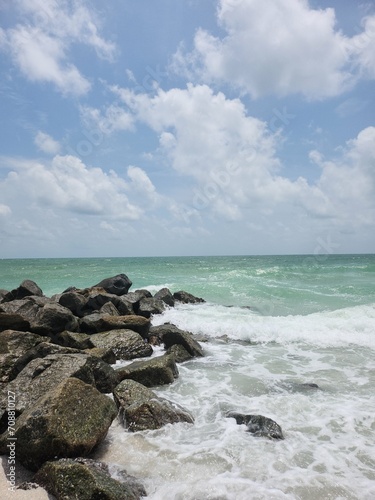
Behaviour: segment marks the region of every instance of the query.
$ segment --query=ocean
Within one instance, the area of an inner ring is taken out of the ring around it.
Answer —
[[[156,393],[183,406],[194,415],[195,424],[174,424],[155,431],[128,433],[115,421],[105,441],[95,453],[95,458],[121,465],[144,482],[150,500],[242,500],[299,499],[304,500],[345,499],[371,500],[375,495],[375,255],[327,255],[304,256],[264,256],[0,260],[0,288],[13,289],[24,279],[35,280],[47,296],[58,293],[70,286],[86,287],[114,274],[125,273],[134,282],[131,289],[146,288],[153,292],[165,286],[173,292],[183,289],[205,299],[207,303],[195,305],[181,305],[153,318],[153,325],[171,322],[202,337],[205,356],[179,365],[180,376],[172,385],[155,388]],[[273,441],[253,436],[224,415],[230,410],[267,416],[281,425],[286,440]],[[162,348],[156,348],[154,355],[162,355]]]

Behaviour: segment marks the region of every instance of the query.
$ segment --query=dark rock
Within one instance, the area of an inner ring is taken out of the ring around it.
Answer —
[[[4,298],[9,292],[9,291],[4,289],[0,289],[0,303],[2,303]]]
[[[116,362],[116,357],[114,353],[111,349],[94,347],[94,348],[84,350],[85,353],[91,356],[93,356],[98,358],[110,365],[115,364]]]
[[[153,295],[155,299],[158,299],[163,301],[163,302],[171,307],[173,307],[175,303],[175,300],[172,294],[168,288],[163,288]]]
[[[109,397],[102,394],[93,387],[75,378],[67,378],[39,398],[16,420],[14,437],[17,441],[17,460],[28,469],[33,470],[39,469],[43,463],[54,458],[84,456],[88,455],[98,443],[102,441],[117,413],[116,405]],[[7,453],[8,433],[4,433],[0,439],[0,454]]]
[[[91,340],[91,336],[87,334],[67,331],[62,332],[57,334],[54,339],[59,345],[63,346],[77,349],[81,350],[88,349],[95,347],[95,346]]]
[[[187,361],[193,359],[194,355],[193,357],[181,344],[173,344],[168,350],[167,348],[166,354],[172,354],[174,357],[176,362],[178,363],[182,363]]]
[[[186,410],[175,404],[167,400],[160,398],[152,391],[143,385],[133,380],[123,380],[115,389],[113,393],[116,404],[120,411],[120,417],[123,421],[124,426],[129,430],[134,432],[149,429],[158,429],[165,425],[180,422],[194,423],[194,419]]]
[[[103,280],[95,286],[97,287],[101,287],[109,293],[114,294],[119,296],[123,295],[127,293],[132,284],[128,277],[124,274],[119,274],[117,275]]]
[[[108,314],[114,316],[119,316],[120,314],[118,310],[114,304],[112,303],[114,302],[108,302],[102,306],[99,311],[100,314]]]
[[[114,352],[116,359],[123,360],[129,360],[141,357],[148,357],[152,355],[153,350],[150,344],[146,343],[142,337],[136,332],[126,329],[119,329],[90,335],[91,342],[95,347],[102,348],[109,348]]]
[[[24,280],[19,287],[9,292],[3,297],[3,301],[5,302],[22,299],[27,296],[43,296],[43,292],[35,282],[30,280]]]
[[[172,383],[179,374],[177,366],[173,355],[164,355],[163,356],[159,356],[146,361],[136,361],[124,367],[114,370],[117,372],[119,381],[126,379],[132,379],[148,387],[168,384]]]
[[[137,500],[146,495],[146,492],[142,484],[132,476],[127,476],[123,483],[114,479],[110,476],[108,465],[104,463],[82,458],[70,459],[69,458],[46,462],[34,477],[35,481],[58,499],[69,499],[90,500],[94,499],[117,500]]]
[[[276,422],[269,418],[261,415],[247,415],[235,412],[228,412],[226,416],[228,418],[234,418],[239,425],[244,424],[247,426],[247,430],[255,436],[264,437],[271,439],[284,439],[281,427]]]
[[[197,297],[187,292],[183,291],[178,291],[173,294],[174,299],[179,302],[185,303],[189,303],[193,304],[198,303],[204,303],[205,301],[204,299],[200,298]]]
[[[103,332],[120,329],[129,329],[137,332],[144,338],[146,338],[150,327],[150,321],[144,317],[133,315],[120,316],[102,315],[98,313],[93,313],[93,314],[86,316],[80,320],[80,327],[81,331],[90,334]]]
[[[201,347],[198,342],[194,339],[193,335],[189,332],[181,330],[173,324],[167,323],[162,325],[157,326],[150,329],[150,334],[158,336],[164,344],[166,349],[170,347],[175,344],[179,344],[183,346],[192,356],[201,357],[204,355]]]
[[[77,319],[70,310],[56,303],[49,303],[39,310],[31,327],[33,332],[43,335],[47,335],[52,337],[56,334],[65,330],[76,331],[79,329],[79,324]]]
[[[76,291],[69,291],[62,294],[59,298],[58,303],[63,306],[70,310],[75,316],[79,317],[83,317],[85,313],[85,308],[87,300],[84,296]]]
[[[165,309],[165,307],[164,302],[158,299],[154,298],[150,297],[152,298],[144,298],[140,300],[137,314],[138,314],[147,318],[148,318],[152,317],[150,316],[156,314],[161,314]]]
[[[0,311],[0,332],[5,330],[12,329],[25,332],[30,330],[30,322],[22,318],[19,314],[9,313],[5,313]]]
[[[124,298],[132,305],[133,311],[137,314],[138,312],[139,304],[142,299],[147,298],[151,298],[152,296],[151,292],[148,292],[150,291],[144,289],[140,289],[133,292],[128,293]]]
[[[23,299],[15,300],[8,302],[2,303],[0,307],[0,313],[4,313],[8,315],[7,319],[4,315],[3,320],[0,319],[0,327],[5,321],[9,321],[9,328],[21,331],[25,331],[30,330],[31,326],[35,321],[36,316],[39,311],[45,304],[39,302],[44,302],[49,299],[45,299],[32,297],[28,297]],[[19,326],[22,323],[29,326],[25,330]],[[14,319],[14,324],[11,324],[12,316]]]

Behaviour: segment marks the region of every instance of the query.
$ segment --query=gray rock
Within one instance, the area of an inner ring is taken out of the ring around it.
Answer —
[[[117,413],[116,405],[109,397],[102,394],[93,387],[75,378],[69,378],[64,380],[44,394],[38,399],[16,420],[14,438],[16,440],[17,460],[28,469],[33,470],[39,469],[43,463],[54,458],[86,456],[102,441]],[[7,453],[8,433],[4,433],[0,438],[0,454]]]
[[[148,318],[155,314],[161,314],[165,309],[165,305],[163,301],[155,298],[144,298],[140,300],[138,309],[137,314],[142,316]]]
[[[30,330],[30,325],[29,321],[25,320],[21,315],[13,313],[5,313],[0,310],[0,332],[5,330],[12,329],[25,332]]]
[[[198,342],[196,341],[191,333],[180,329],[174,325],[169,323],[157,326],[150,329],[150,334],[158,336],[164,344],[166,349],[170,348],[173,344],[179,344],[183,346],[191,356],[200,357],[204,356],[202,348]]]
[[[161,300],[166,304],[172,308],[175,304],[175,300],[172,294],[168,288],[163,288],[154,294],[154,298],[157,299]]]
[[[164,355],[163,356],[159,356],[146,361],[136,361],[124,367],[114,370],[117,372],[119,381],[126,379],[132,379],[148,387],[169,384],[173,382],[179,375],[178,369],[173,355]]]
[[[112,303],[114,302],[107,302],[100,308],[99,313],[103,315],[104,314],[108,314],[114,316],[119,316],[120,314],[118,310],[114,304]]]
[[[75,316],[79,317],[83,317],[85,314],[85,309],[87,298],[77,291],[69,291],[64,293],[59,296],[58,303],[64,307],[70,310]]]
[[[126,471],[121,471],[117,473],[117,477],[123,477],[123,481],[116,480],[111,477],[108,465],[102,462],[97,462],[86,458],[79,458],[71,459],[67,458],[51,462],[46,462],[33,478],[34,481],[58,499],[65,499],[90,500],[94,499],[117,500],[137,500],[146,495],[146,492],[142,484],[135,478],[126,474]]]
[[[131,292],[127,293],[124,297],[132,306],[133,310],[136,314],[138,313],[139,305],[140,301],[145,298],[149,298],[153,297],[150,291],[144,289],[140,289],[133,292]]]
[[[132,284],[128,277],[124,274],[118,274],[116,276],[104,279],[95,286],[97,287],[101,287],[109,293],[114,294],[119,296],[123,295],[127,293]]]
[[[133,380],[123,380],[114,390],[113,394],[115,402],[120,411],[119,415],[122,420],[125,427],[130,431],[134,432],[149,429],[158,429],[165,425],[180,422],[194,423],[194,420],[191,414],[179,406],[169,401],[159,397],[152,391],[143,385]]]
[[[80,328],[82,332],[91,334],[121,329],[129,329],[137,332],[144,338],[146,338],[150,328],[150,321],[143,317],[135,315],[116,316],[106,315],[108,314],[102,315],[98,313],[93,313],[93,314],[86,316],[80,320]]]
[[[85,353],[91,356],[97,357],[98,358],[110,365],[115,364],[116,362],[116,357],[112,350],[111,349],[94,347],[94,348],[84,350]]]
[[[62,332],[57,334],[54,339],[59,345],[72,348],[81,350],[88,349],[95,347],[95,346],[91,340],[91,336],[87,334],[67,331]]]
[[[33,332],[43,335],[47,335],[52,337],[56,334],[65,330],[76,331],[79,329],[79,325],[78,320],[69,309],[66,308],[57,303],[48,303],[39,310],[35,318],[35,321],[30,325]]]
[[[255,436],[262,437],[266,437],[270,439],[284,439],[281,427],[276,422],[269,418],[261,415],[247,415],[231,411],[227,413],[226,418],[234,418],[239,425],[244,424],[247,426],[247,430]]]
[[[185,303],[189,303],[193,304],[198,303],[203,303],[206,301],[203,299],[195,296],[187,292],[183,291],[178,291],[173,294],[174,300],[180,302]]]
[[[176,362],[178,363],[182,363],[190,360],[194,358],[181,344],[175,344],[171,346],[171,347],[167,349],[166,354],[170,354],[174,356]]]
[[[146,343],[142,337],[136,332],[126,329],[119,329],[90,335],[90,340],[95,347],[102,348],[109,348],[114,352],[116,359],[123,360],[129,360],[141,357],[148,357],[152,355],[153,350],[150,344]]]
[[[3,301],[5,302],[22,299],[27,296],[43,296],[43,292],[35,282],[31,280],[24,280],[19,287],[9,292],[3,297]]]

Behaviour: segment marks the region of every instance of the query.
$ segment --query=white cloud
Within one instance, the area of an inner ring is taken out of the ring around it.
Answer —
[[[0,204],[0,216],[6,216],[11,214],[11,210],[9,206],[2,204]]]
[[[54,139],[49,135],[39,130],[35,137],[34,141],[36,145],[39,149],[45,153],[54,155],[58,153],[60,151],[61,147],[59,142]]]
[[[112,60],[115,52],[115,46],[98,35],[97,20],[92,12],[81,1],[73,2],[66,0],[58,3],[53,0],[17,0],[16,4],[19,23],[14,27],[7,30],[2,30],[0,37],[0,46],[10,54],[14,63],[27,79],[36,82],[46,82],[54,84],[59,91],[65,94],[81,95],[87,93],[91,86],[90,82],[82,75],[77,67],[69,61],[69,50],[72,44],[79,43],[92,47],[100,58]]]
[[[134,166],[129,166],[127,170],[127,174],[131,182],[130,185],[130,189],[135,192],[143,196],[149,201],[151,201],[156,204],[157,202],[161,201],[161,197],[157,192],[155,187],[148,176],[146,172],[142,169],[138,167]]]
[[[176,52],[173,67],[186,75],[190,73],[208,82],[214,81],[223,82],[250,94],[254,98],[268,94],[275,94],[281,96],[299,93],[310,99],[319,99],[338,95],[352,87],[358,79],[358,75],[354,68],[355,64],[360,64],[361,69],[373,77],[375,76],[375,16],[366,19],[363,34],[351,38],[346,36],[337,28],[334,8],[316,9],[311,8],[307,0],[270,0],[266,2],[262,0],[220,0],[218,10],[218,23],[225,31],[225,36],[218,38],[202,28],[195,35],[193,52],[185,54],[181,48]]]
[[[124,130],[133,130],[133,115],[122,107],[115,104],[112,104],[103,111],[87,106],[80,106],[80,112],[81,118],[86,128],[91,129],[98,129],[105,134],[109,134],[115,131]]]

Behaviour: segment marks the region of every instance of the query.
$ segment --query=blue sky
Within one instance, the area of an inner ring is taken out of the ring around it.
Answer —
[[[0,258],[249,254],[375,253],[375,2],[344,0],[267,0],[108,0],[1,0],[0,5],[1,132],[0,153]]]

